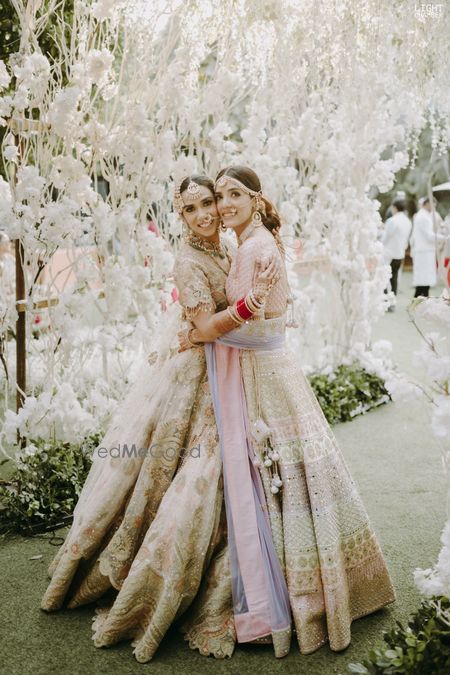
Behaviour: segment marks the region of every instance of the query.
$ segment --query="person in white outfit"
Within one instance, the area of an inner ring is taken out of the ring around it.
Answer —
[[[447,237],[434,231],[432,213],[431,215],[432,207],[429,197],[422,200],[422,206],[413,218],[413,228],[411,238],[411,245],[413,261],[413,284],[415,287],[415,297],[423,296],[428,297],[430,287],[435,285],[437,281],[436,264],[436,247],[438,243],[446,241]]]
[[[391,205],[392,216],[387,219],[382,238],[382,242],[384,246],[384,257],[386,262],[390,264],[391,268],[391,288],[394,294],[397,295],[398,275],[401,265],[404,259],[406,250],[411,232],[412,225],[410,220],[406,213],[406,205],[403,199],[396,198]]]

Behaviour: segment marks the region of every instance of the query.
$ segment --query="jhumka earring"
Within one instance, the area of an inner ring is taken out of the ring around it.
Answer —
[[[252,214],[252,218],[251,221],[254,227],[258,227],[262,225],[262,218],[260,213],[258,210],[254,210]]]

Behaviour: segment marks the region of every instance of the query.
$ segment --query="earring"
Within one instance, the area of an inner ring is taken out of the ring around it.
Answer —
[[[257,211],[253,211],[251,221],[254,227],[258,227],[262,225],[262,218],[260,213],[256,210]]]
[[[227,230],[227,228],[223,222],[224,221],[220,221],[219,228],[221,232],[226,232]]]

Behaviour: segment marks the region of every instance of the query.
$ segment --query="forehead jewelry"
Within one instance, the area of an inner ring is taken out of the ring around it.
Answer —
[[[221,187],[225,186],[229,182],[230,182],[240,189],[252,196],[262,196],[262,191],[256,191],[252,190],[242,183],[242,182],[235,178],[224,174],[216,182],[215,187]]]
[[[176,211],[181,214],[185,205],[180,190],[182,183],[186,180],[186,176],[176,183],[174,194],[174,206]],[[187,186],[186,190],[190,196],[194,199],[198,199],[201,195],[201,186],[191,180]]]

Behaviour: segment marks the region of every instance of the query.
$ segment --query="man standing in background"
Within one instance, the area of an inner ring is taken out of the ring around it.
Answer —
[[[397,296],[398,278],[398,274],[403,261],[411,232],[411,223],[409,218],[406,213],[406,208],[405,201],[400,198],[396,198],[391,205],[392,216],[387,219],[382,239],[384,247],[384,254],[385,260],[391,265],[391,278],[390,282],[393,293]],[[388,311],[393,311],[394,307],[392,304]]]

